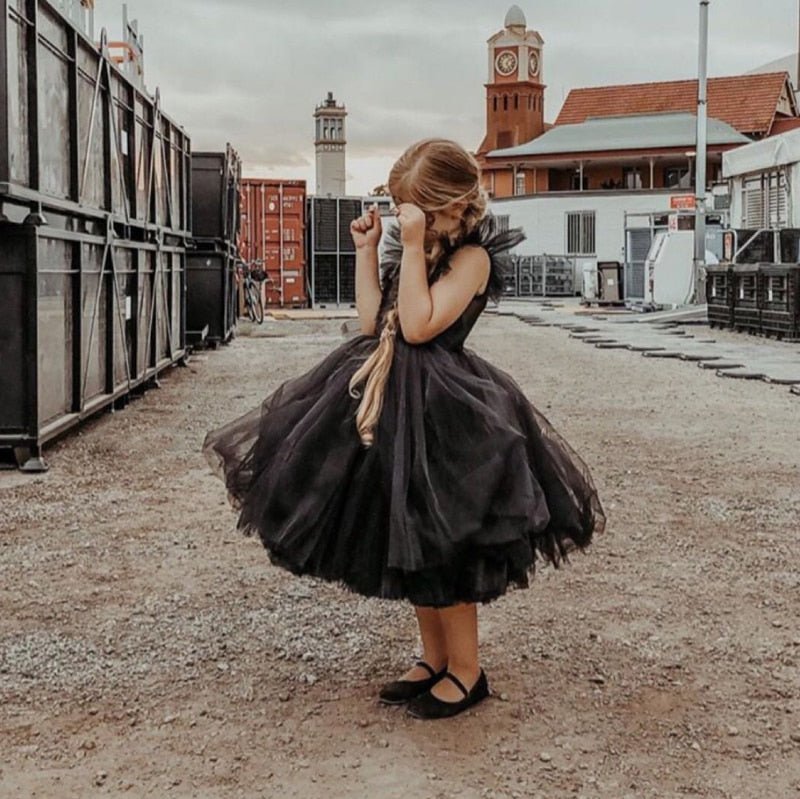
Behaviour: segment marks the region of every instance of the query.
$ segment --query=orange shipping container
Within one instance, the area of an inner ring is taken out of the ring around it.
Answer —
[[[243,178],[241,184],[241,226],[239,249],[242,260],[248,264],[260,262],[267,275],[265,286],[265,302],[268,307],[308,307],[305,231],[306,227],[306,181],[298,180]]]

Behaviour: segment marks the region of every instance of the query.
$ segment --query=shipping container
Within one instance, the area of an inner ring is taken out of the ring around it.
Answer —
[[[239,256],[247,266],[262,266],[267,276],[264,285],[264,298],[266,307],[308,307],[305,237],[306,233],[306,181],[298,180],[243,178],[241,186],[241,227],[239,239]]]
[[[184,130],[163,113],[158,92],[151,98],[141,86],[134,85],[107,56],[107,41],[104,31],[99,48],[48,0],[0,0],[0,195],[37,204],[37,211],[55,210],[103,219],[110,215],[122,224],[143,228],[154,225],[185,236],[190,232],[190,141]]]
[[[228,143],[225,152],[194,152],[191,157],[192,215],[192,235],[195,240],[213,240],[222,245],[229,242],[236,243],[239,235],[240,217],[241,160],[235,150]]]
[[[182,360],[185,354],[185,247],[182,238],[158,235],[138,239],[117,237],[107,222],[48,210],[47,225],[20,224],[30,208],[0,199],[0,219],[13,220],[0,223],[0,317],[4,320],[0,341],[0,449],[14,453],[21,468],[32,471],[44,469],[39,450],[43,444],[104,407],[127,398],[134,390],[146,387],[163,369]]]
[[[158,91],[152,98],[138,81],[135,85],[111,59],[105,32],[98,47],[48,0],[0,0],[0,315],[3,319],[0,353],[0,451],[13,454],[21,468],[32,471],[45,468],[40,452],[41,446],[104,407],[125,402],[131,394],[153,384],[161,371],[185,357],[185,248],[190,229],[190,138],[161,111]]]

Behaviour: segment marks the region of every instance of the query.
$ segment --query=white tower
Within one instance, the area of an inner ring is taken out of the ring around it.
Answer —
[[[328,91],[327,97],[316,109],[314,114],[315,124],[316,172],[316,195],[322,197],[326,196],[337,197],[346,195],[346,149],[345,118],[347,114],[344,104],[338,105],[333,97],[333,93]]]

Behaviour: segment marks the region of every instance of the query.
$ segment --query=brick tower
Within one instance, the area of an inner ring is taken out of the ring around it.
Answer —
[[[503,29],[488,39],[488,81],[486,85],[486,134],[477,152],[479,159],[488,151],[520,145],[540,136],[545,130],[544,116],[543,51],[544,42],[538,31],[528,30],[524,13],[514,4],[507,13]]]

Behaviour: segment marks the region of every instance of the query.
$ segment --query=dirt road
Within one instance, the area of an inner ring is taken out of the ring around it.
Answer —
[[[259,542],[238,535],[221,485],[209,474],[198,450],[206,430],[250,408],[281,381],[311,365],[342,339],[341,321],[275,321],[164,376],[162,387],[115,414],[104,415],[47,451],[51,471],[39,477],[0,472],[0,796],[48,798],[105,796],[436,799],[525,799],[733,798],[800,796],[800,444],[800,399],[777,385],[720,379],[689,364],[588,347],[558,329],[529,327],[510,317],[481,319],[468,344],[515,376],[530,398],[588,461],[609,516],[608,533],[564,570],[542,570],[527,590],[515,590],[479,612],[483,664],[495,695],[458,718],[427,723],[375,703],[380,684],[407,670],[419,649],[410,605],[365,599],[334,585],[294,577],[271,566]]]

